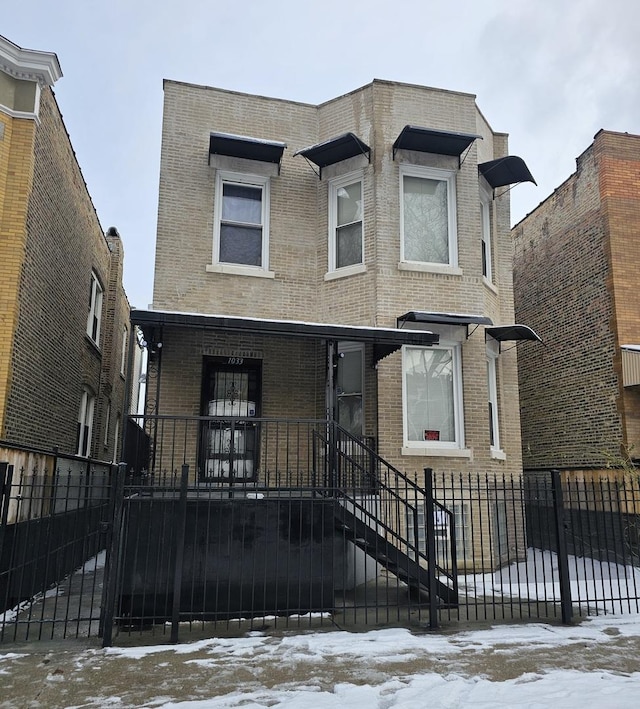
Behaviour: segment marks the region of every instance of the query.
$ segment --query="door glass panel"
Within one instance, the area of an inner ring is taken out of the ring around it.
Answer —
[[[201,475],[206,480],[253,480],[257,473],[259,424],[252,419],[258,415],[261,375],[260,361],[232,357],[227,358],[213,358],[205,360],[203,384],[203,415],[216,418],[203,421],[202,442]]]
[[[342,356],[338,358],[338,363],[336,380],[337,402],[337,419],[339,424],[354,436],[361,436],[363,432],[363,352],[362,348],[352,349],[345,348],[341,349],[339,344],[339,350]]]

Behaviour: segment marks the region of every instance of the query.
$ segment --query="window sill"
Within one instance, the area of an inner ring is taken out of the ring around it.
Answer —
[[[494,449],[493,447],[490,451],[491,457],[492,459],[501,460],[506,460],[506,454],[503,450],[499,449]]]
[[[411,262],[402,261],[398,263],[398,270],[439,274],[461,276],[463,275],[463,270],[459,267],[446,264]]]
[[[440,457],[454,457],[472,459],[472,450],[467,448],[463,449],[459,448],[444,448],[429,446],[431,447],[402,447],[401,452],[402,456],[417,456]]]
[[[233,275],[247,276],[271,279],[275,279],[275,272],[266,270],[258,267],[245,266],[234,264],[206,264],[206,272],[215,273],[219,273]]]
[[[367,269],[365,264],[353,264],[355,265],[348,266],[332,271],[325,273],[324,278],[325,281],[329,281],[346,277],[366,272]]]
[[[496,285],[484,276],[483,277],[483,282],[485,286],[495,294],[498,295],[498,289]]]
[[[97,355],[102,356],[102,351],[100,345],[93,340],[90,335],[89,335],[85,333],[85,338],[88,344],[90,345]]]

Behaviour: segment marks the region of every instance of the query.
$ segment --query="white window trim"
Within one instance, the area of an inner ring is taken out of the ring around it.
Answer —
[[[128,328],[124,325],[122,333],[122,343],[121,360],[120,373],[124,378],[126,371],[127,354],[128,338]]]
[[[493,269],[493,240],[491,215],[492,205],[492,194],[487,187],[480,182],[480,207],[481,229],[481,244],[485,244],[486,273],[483,273],[483,278],[487,284],[493,286],[494,282]]]
[[[494,440],[490,445],[491,457],[498,459],[506,459],[506,456],[502,450],[500,444],[500,425],[499,406],[497,382],[497,365],[499,353],[499,343],[495,341],[488,341],[486,345],[487,361],[487,376],[488,402],[492,404],[492,419],[489,423],[493,426]]]
[[[402,346],[402,395],[403,417],[403,440],[402,455],[409,455],[452,456],[470,458],[472,454],[470,450],[465,448],[463,415],[464,416],[462,385],[461,345],[458,343],[441,341],[439,345],[426,348],[406,345]],[[407,409],[408,397],[406,387],[405,362],[405,352],[415,349],[442,349],[450,351],[452,356],[454,420],[455,441],[413,441],[408,439],[408,420]]]
[[[104,290],[95,271],[92,271],[91,275],[90,292],[89,309],[87,318],[86,331],[87,336],[98,346],[100,341],[102,314],[102,309]],[[95,335],[94,337],[94,318],[96,322]]]
[[[270,178],[266,176],[223,171],[219,169],[216,174],[214,209],[214,230],[212,264],[205,266],[208,272],[224,273],[247,276],[256,276],[273,278],[275,274],[269,271],[270,191]],[[262,188],[262,243],[261,266],[256,266],[244,264],[237,264],[220,261],[219,255],[220,247],[220,230],[223,201],[223,183],[234,183],[254,186]]]
[[[77,455],[83,457],[90,457],[93,431],[95,407],[95,396],[90,389],[84,387],[82,393],[78,417],[79,430],[78,431]],[[83,444],[84,440],[84,430],[86,426],[87,432],[86,449]]]
[[[328,270],[327,275],[351,275],[355,273],[362,272],[365,261],[364,246],[364,174],[362,170],[358,170],[328,181]],[[337,250],[336,246],[337,216],[337,195],[340,188],[356,184],[360,183],[362,205],[361,214],[361,262],[343,267],[336,267]]]
[[[429,264],[437,270],[446,269],[457,269],[458,265],[457,209],[456,182],[457,171],[430,167],[402,164],[399,169],[400,217],[400,262],[406,264]],[[448,230],[449,261],[445,264],[440,263],[415,261],[405,258],[404,233],[404,176],[443,181],[447,184]]]

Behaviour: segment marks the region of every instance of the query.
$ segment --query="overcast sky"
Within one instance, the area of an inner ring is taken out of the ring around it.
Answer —
[[[510,133],[510,152],[524,158],[539,185],[521,184],[512,190],[512,223],[519,221],[575,170],[575,158],[588,147],[599,128],[640,134],[640,99],[638,73],[640,66],[640,3],[635,0],[359,0],[179,0],[171,3],[164,0],[22,0],[0,19],[0,33],[21,47],[56,52],[64,75],[53,88],[103,228],[116,225],[125,244],[125,287],[132,305],[144,308],[151,302],[157,206],[163,91],[161,81],[165,78],[317,104],[369,83],[374,77],[474,93],[478,105],[494,130]]]

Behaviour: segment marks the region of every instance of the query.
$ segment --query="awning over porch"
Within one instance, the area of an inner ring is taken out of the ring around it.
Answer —
[[[438,343],[439,335],[427,330],[414,330],[286,320],[267,319],[222,315],[199,314],[170,311],[132,309],[131,314],[131,322],[142,329],[148,342],[153,328],[166,327],[177,327],[249,334],[313,339],[331,341],[354,341],[374,344],[374,358],[376,362],[395,351],[405,344],[420,346],[430,346]]]

